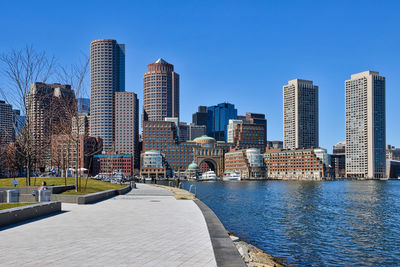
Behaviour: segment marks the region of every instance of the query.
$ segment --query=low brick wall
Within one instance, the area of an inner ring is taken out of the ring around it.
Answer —
[[[0,227],[3,227],[12,224],[18,223],[27,220],[47,215],[57,212],[61,212],[61,202],[57,201],[58,202],[48,202],[35,204],[27,206],[18,207],[4,210],[0,210]]]
[[[88,204],[103,200],[112,197],[116,195],[122,195],[127,193],[131,190],[131,186],[129,185],[125,187],[120,189],[112,189],[85,195],[72,195],[52,194],[51,196],[51,200],[54,201],[60,201],[66,203]]]

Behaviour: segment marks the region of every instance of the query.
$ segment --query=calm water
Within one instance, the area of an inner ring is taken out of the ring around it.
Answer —
[[[241,239],[246,240],[275,256],[285,258],[290,264],[300,266],[310,265],[315,266],[400,266],[400,181],[256,181],[243,182],[195,182],[197,189],[197,197],[207,204],[217,215],[228,230],[237,234]],[[193,183],[189,182],[184,185],[186,189]]]

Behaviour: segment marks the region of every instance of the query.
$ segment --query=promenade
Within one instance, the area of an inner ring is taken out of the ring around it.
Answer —
[[[63,212],[56,215],[5,228],[0,228],[0,266],[143,266],[217,266],[210,236],[205,219],[201,211],[193,200],[176,200],[170,191],[149,185],[137,184],[138,188],[125,195],[121,195],[92,205],[82,205],[63,203],[62,208]]]

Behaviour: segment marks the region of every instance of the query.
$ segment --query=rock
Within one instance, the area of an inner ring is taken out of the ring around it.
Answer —
[[[239,252],[242,256],[243,257],[249,257],[248,251],[247,249],[243,247],[239,247],[238,252],[239,250]]]
[[[230,236],[231,240],[234,242],[238,242],[239,240],[239,238],[235,236]]]

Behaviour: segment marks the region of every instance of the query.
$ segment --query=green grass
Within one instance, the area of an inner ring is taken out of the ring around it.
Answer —
[[[119,189],[125,187],[126,185],[111,184],[111,183],[96,180],[88,178],[87,189],[83,192],[75,192],[75,190],[70,190],[63,193],[64,194],[88,194],[107,190],[112,189]],[[63,177],[51,178],[44,178],[37,178],[35,183],[35,178],[31,178],[31,186],[35,186],[39,187],[41,185],[42,181],[46,181],[47,186],[54,185],[65,185],[65,181]],[[12,187],[12,178],[7,178],[5,179],[0,179],[0,187]],[[21,178],[16,178],[19,182],[16,188],[26,186],[26,178]],[[75,185],[75,178],[70,176],[67,180],[67,185]],[[80,178],[82,191],[85,188],[86,178]]]
[[[23,206],[37,204],[35,203],[0,203],[0,210],[3,210],[12,208],[19,207]]]

